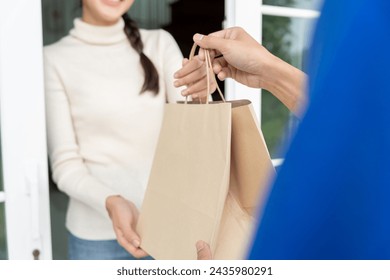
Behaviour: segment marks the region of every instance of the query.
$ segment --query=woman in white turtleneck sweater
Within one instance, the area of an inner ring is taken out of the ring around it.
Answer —
[[[135,230],[135,226],[147,183],[166,101],[175,102],[182,98],[180,90],[174,87],[174,72],[181,67],[182,55],[174,39],[164,30],[149,31],[139,30],[126,14],[134,0],[82,0],[83,10],[82,18],[74,20],[74,26],[69,35],[52,45],[45,47],[45,64],[48,144],[50,161],[54,180],[60,189],[70,197],[66,221],[66,225],[69,232],[68,245],[70,259],[122,259],[141,258],[148,255],[139,247],[141,241]]]

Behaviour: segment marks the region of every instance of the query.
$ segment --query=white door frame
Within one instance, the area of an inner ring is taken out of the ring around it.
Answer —
[[[224,28],[239,26],[243,28],[253,37],[261,43],[262,37],[262,17],[261,10],[262,0],[225,0],[225,17]],[[228,100],[239,99],[247,99],[251,101],[255,112],[261,126],[261,90],[247,87],[228,78],[225,83],[225,95]]]
[[[50,224],[50,215],[46,142],[43,66],[43,56],[41,4],[41,0],[0,0],[0,90],[1,140],[4,188],[4,192],[0,196],[5,202],[7,245],[9,259],[33,259],[33,250],[40,250],[39,259],[52,259]]]

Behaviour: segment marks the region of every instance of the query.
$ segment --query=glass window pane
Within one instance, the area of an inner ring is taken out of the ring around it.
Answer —
[[[7,259],[6,233],[5,228],[5,218],[4,203],[0,203],[0,260],[4,260]]]
[[[4,203],[0,203],[0,260],[4,260],[7,259],[6,234],[5,214],[5,210]],[[2,159],[1,152],[1,145],[0,148],[0,191],[4,191],[3,182],[2,162],[1,157]]]
[[[304,69],[306,55],[308,51],[311,39],[312,28],[314,24],[314,20],[309,19],[289,18],[283,17],[263,16],[263,45],[275,55],[298,68]],[[262,102],[262,129],[272,158],[283,157],[283,151],[279,148],[285,146],[288,142],[292,132],[297,123],[296,119],[283,104],[270,93],[263,89]]]
[[[319,10],[323,1],[324,0],[263,0],[263,4],[266,5],[284,6],[289,7],[299,8],[306,9]]]

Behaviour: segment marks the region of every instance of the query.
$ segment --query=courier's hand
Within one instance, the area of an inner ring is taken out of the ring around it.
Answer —
[[[135,257],[138,258],[146,257],[148,254],[139,247],[141,240],[135,229],[139,214],[137,209],[133,203],[118,195],[119,196],[109,196],[106,200],[106,208],[112,221],[114,230],[119,244]]]
[[[228,78],[232,78],[238,82],[250,87],[259,88],[263,88],[271,92],[292,111],[298,115],[299,109],[304,102],[305,98],[304,90],[306,82],[306,76],[303,72],[278,58],[272,54],[240,27],[233,27],[210,34],[207,36],[195,34],[193,38],[195,43],[204,49],[208,49],[212,50],[213,70],[220,80]],[[182,83],[183,75],[189,76],[188,69],[183,67],[175,75],[180,79],[176,82]],[[199,59],[204,60],[204,52],[201,50],[199,54]]]
[[[211,250],[209,246],[206,242],[202,241],[198,241],[196,244],[197,254],[197,259],[200,260],[210,260],[212,259],[212,255]]]
[[[221,81],[227,78],[232,78],[241,83],[253,88],[264,88],[268,74],[267,71],[275,62],[277,58],[274,56],[253,38],[244,30],[238,27],[234,27],[212,33],[207,36],[196,34],[193,38],[195,43],[204,49],[210,49],[214,50],[213,56],[218,57],[213,60],[213,70]],[[200,55],[200,59],[204,59],[204,54],[201,50]]]

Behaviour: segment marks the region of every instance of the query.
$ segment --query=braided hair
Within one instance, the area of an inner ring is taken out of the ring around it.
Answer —
[[[122,17],[125,23],[124,31],[131,45],[137,52],[140,56],[140,62],[142,66],[144,73],[145,77],[141,92],[142,93],[146,91],[152,91],[156,96],[159,91],[159,76],[156,68],[153,63],[143,52],[143,48],[144,46],[141,37],[139,29],[136,23],[131,19],[126,12]]]

